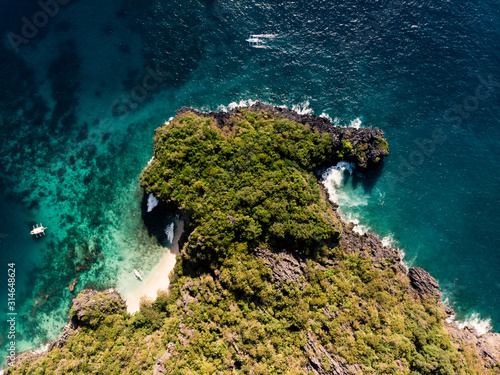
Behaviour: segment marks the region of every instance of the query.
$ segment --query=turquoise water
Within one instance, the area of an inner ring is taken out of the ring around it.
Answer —
[[[102,287],[113,285],[126,295],[139,287],[131,271],[139,265],[146,274],[167,249],[144,227],[145,206],[138,176],[152,155],[154,129],[174,115],[175,110],[185,105],[204,110],[221,110],[258,100],[328,117],[339,126],[355,125],[384,128],[392,152],[381,170],[362,177],[346,174],[344,183],[338,187],[342,213],[404,250],[406,264],[424,267],[438,279],[448,303],[457,310],[459,321],[472,321],[498,331],[500,322],[498,235],[500,201],[497,145],[499,140],[500,74],[498,3],[491,0],[468,2],[347,1],[340,5],[318,0],[306,2],[153,1],[76,1],[62,7],[16,55],[8,39],[8,32],[22,33],[22,17],[32,18],[40,6],[30,1],[1,0],[0,29],[0,132],[1,138],[0,252],[4,270],[8,262],[16,262],[17,350],[37,347],[58,335],[64,326],[73,294],[68,287],[78,274],[77,292],[87,285]],[[273,34],[264,49],[252,49],[244,41],[250,33]],[[48,228],[46,236],[35,240],[28,235],[33,224],[42,222]],[[6,315],[7,295],[0,304],[0,314]],[[158,225],[167,227],[172,218],[166,218]],[[1,281],[7,285],[6,271]],[[3,346],[7,336],[0,334]]]

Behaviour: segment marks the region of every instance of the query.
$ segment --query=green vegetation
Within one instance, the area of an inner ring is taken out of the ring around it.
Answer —
[[[356,148],[356,152],[357,158],[361,163],[365,162],[367,157],[366,152],[368,149],[368,144],[366,143],[360,143]]]
[[[353,147],[351,143],[347,140],[346,139],[342,139],[341,144],[339,150],[336,151],[337,156],[340,158],[344,158],[349,152],[353,151]]]
[[[388,143],[386,140],[380,137],[376,137],[376,141],[377,149],[384,152],[386,156],[387,155],[389,154]]]
[[[177,118],[169,125],[158,129],[155,136],[155,158],[143,174],[142,179],[147,191],[164,200],[179,203],[191,218],[193,230],[186,246],[186,251],[190,259],[213,265],[229,253],[250,250],[260,245],[281,246],[291,251],[312,255],[322,246],[339,238],[339,228],[338,221],[327,201],[322,198],[312,170],[327,160],[332,153],[330,137],[320,135],[306,126],[283,119],[275,119],[265,112],[244,111],[239,117],[233,117],[231,124],[220,131],[213,119],[202,119],[189,112]]]
[[[332,150],[329,137],[319,135],[307,127],[287,120],[272,118],[269,113],[244,111],[221,131],[212,120],[187,113],[174,119],[171,124],[158,129],[155,138],[155,158],[142,175],[142,185],[165,202],[172,202],[183,207],[188,224],[187,237],[171,278],[171,289],[152,302],[142,302],[140,313],[130,316],[125,313],[111,314],[104,318],[100,313],[90,314],[92,323],[79,328],[79,334],[70,338],[65,346],[53,350],[36,362],[25,364],[8,374],[66,374],[151,374],[157,358],[164,356],[165,374],[303,374],[315,352],[307,349],[311,342],[327,351],[333,359],[359,365],[361,374],[467,374],[484,373],[477,357],[470,348],[456,348],[442,323],[443,315],[434,300],[416,300],[408,292],[408,279],[403,273],[389,267],[375,266],[365,253],[355,255],[347,252],[338,240],[341,233],[341,225],[312,174],[314,168],[328,161],[339,150]],[[276,253],[284,249],[307,260],[296,281],[286,280],[277,281],[270,266],[253,251],[258,246]],[[317,359],[327,371],[332,364],[325,355]]]

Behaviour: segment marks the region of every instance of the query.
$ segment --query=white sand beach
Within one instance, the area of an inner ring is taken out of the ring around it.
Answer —
[[[160,261],[143,281],[142,286],[131,295],[127,296],[127,310],[130,314],[139,311],[141,297],[153,300],[157,297],[158,290],[166,290],[169,285],[169,274],[175,266],[175,261],[176,254],[179,254],[179,241],[184,229],[184,222],[180,220],[173,240],[171,249],[165,253]]]

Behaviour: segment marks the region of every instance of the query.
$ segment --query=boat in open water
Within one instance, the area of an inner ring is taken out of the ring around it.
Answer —
[[[246,39],[250,46],[254,48],[266,48],[265,42],[264,39],[261,38],[261,35],[257,35],[251,34],[248,39]]]
[[[31,231],[30,232],[31,235],[35,235],[35,237],[41,236],[42,234],[45,235],[45,231],[47,228],[48,227],[43,227],[42,223],[38,224],[40,225],[37,224],[33,226],[33,230]]]

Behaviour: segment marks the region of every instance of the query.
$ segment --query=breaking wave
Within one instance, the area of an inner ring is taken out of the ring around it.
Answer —
[[[167,240],[170,242],[168,243],[172,243],[174,238],[174,224],[173,222],[168,225],[167,226],[164,231],[167,237]]]
[[[491,319],[492,318],[488,318],[482,319],[479,313],[473,313],[461,321],[457,320],[455,321],[462,330],[465,327],[474,328],[480,336],[491,331],[492,330]],[[454,315],[448,319],[454,320]]]
[[[330,200],[335,203],[340,204],[340,195],[338,190],[342,185],[345,173],[351,174],[354,170],[356,164],[343,161],[341,161],[334,166],[329,168],[323,173],[322,178],[322,182],[325,187],[328,191]]]
[[[157,206],[159,202],[157,198],[151,193],[150,195],[149,193],[147,204],[147,212],[151,212],[154,208],[155,207]]]

